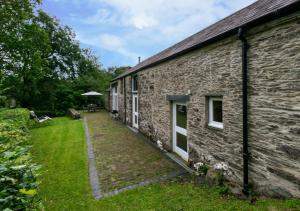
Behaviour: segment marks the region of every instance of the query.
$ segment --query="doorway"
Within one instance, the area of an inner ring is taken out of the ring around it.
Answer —
[[[173,104],[173,151],[186,161],[188,161],[188,151],[187,132],[187,107],[185,103],[181,103],[175,102]]]
[[[117,112],[118,110],[118,95],[117,86],[114,86],[112,89],[112,110],[113,112]]]
[[[132,119],[133,123],[133,127],[138,129],[138,96],[137,94],[133,94],[133,101],[132,106],[133,104],[132,112],[133,116]]]

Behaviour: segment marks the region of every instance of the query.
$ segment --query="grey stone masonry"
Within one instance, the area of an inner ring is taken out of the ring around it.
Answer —
[[[241,189],[243,181],[242,130],[242,75],[241,44],[236,35],[224,39],[138,72],[139,124],[139,131],[148,136],[161,141],[166,149],[172,151],[172,101],[167,100],[167,96],[189,96],[187,103],[187,132],[189,160],[194,163],[201,162],[205,163],[211,167],[219,163],[224,163],[228,166],[227,179]],[[249,145],[251,153],[249,171],[249,179],[255,191],[264,195],[282,197],[300,197],[300,11],[248,30],[245,35],[249,43],[249,53],[248,57],[249,79]],[[209,96],[223,96],[223,129],[216,129],[208,126],[208,100]],[[126,76],[126,123],[131,125],[132,109],[131,76]],[[120,101],[124,105],[124,97],[120,96]],[[124,106],[119,108],[124,110]]]

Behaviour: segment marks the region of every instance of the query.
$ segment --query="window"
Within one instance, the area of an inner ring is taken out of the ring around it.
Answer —
[[[223,102],[222,98],[218,97],[210,97],[209,100],[209,106],[208,110],[209,110],[208,114],[209,116],[208,120],[208,125],[214,127],[218,128],[223,129]]]
[[[186,129],[187,127],[187,112],[186,105],[184,105],[176,104],[176,125],[182,128]]]
[[[138,102],[137,101],[137,97],[134,97],[134,111],[137,112],[139,112],[137,110],[137,106]]]
[[[114,84],[112,87],[112,111],[117,111],[118,109],[118,88],[117,84]]]
[[[138,90],[138,76],[136,75],[134,75],[132,79],[132,90],[133,92],[137,92]]]
[[[113,93],[116,94],[118,93],[118,86],[116,85],[114,86],[113,87]]]
[[[181,133],[176,132],[176,143],[177,147],[178,147],[186,152],[187,152],[187,136],[185,135],[179,134]]]

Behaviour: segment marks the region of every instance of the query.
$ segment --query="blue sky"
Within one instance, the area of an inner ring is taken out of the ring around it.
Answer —
[[[72,27],[76,34],[76,39],[80,42],[81,46],[90,48],[99,59],[104,67],[117,66],[135,66],[140,55],[142,60],[155,54],[191,35],[238,10],[254,2],[255,0],[183,0],[43,0],[41,8],[51,15],[59,19],[62,24]]]

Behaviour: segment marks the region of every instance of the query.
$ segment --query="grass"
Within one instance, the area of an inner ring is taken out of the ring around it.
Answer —
[[[88,174],[86,146],[84,138],[84,134],[83,125],[81,120],[71,120],[68,118],[55,118],[51,125],[41,128],[33,129],[31,133],[33,146],[32,151],[35,161],[41,164],[43,171],[39,179],[41,182],[39,193],[43,201],[46,210],[53,211],[60,210],[148,210],[273,210],[300,210],[300,200],[259,200],[256,205],[251,205],[246,201],[239,200],[232,197],[221,197],[216,189],[209,189],[203,186],[193,184],[192,180],[181,181],[177,180],[149,186],[121,193],[113,197],[97,201],[93,199],[89,185]]]
[[[91,138],[95,153],[96,167],[101,174],[99,174],[99,179],[102,191],[107,192],[123,188],[127,186],[139,183],[144,181],[150,179],[164,175],[168,175],[172,172],[179,172],[179,167],[174,163],[168,159],[167,159],[155,148],[147,144],[135,133],[123,125],[118,121],[113,121],[107,112],[99,112],[95,113],[89,113],[85,114],[88,124]]]

